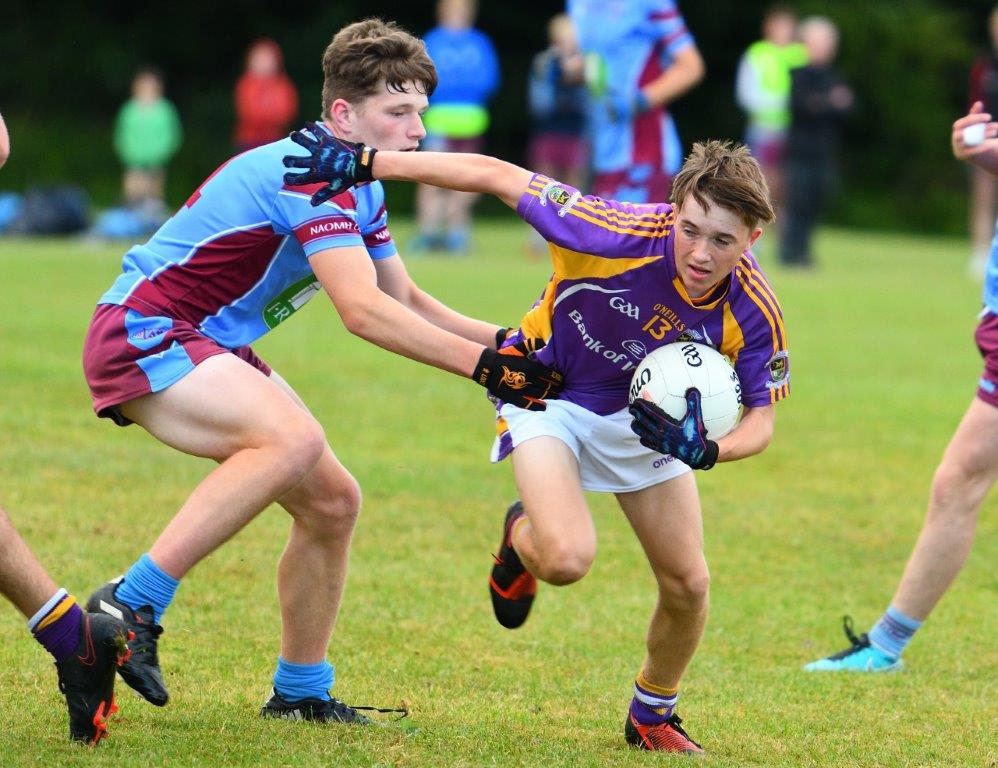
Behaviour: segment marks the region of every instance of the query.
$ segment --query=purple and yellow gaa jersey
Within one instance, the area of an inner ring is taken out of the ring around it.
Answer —
[[[674,122],[667,109],[652,109],[631,119],[612,117],[599,91],[614,91],[629,98],[634,96],[640,88],[659,77],[671,64],[677,53],[695,43],[674,0],[568,0],[567,9],[578,32],[579,45],[596,72],[595,92],[589,107],[589,130],[593,146],[593,167],[598,174],[646,166],[675,175],[682,163],[682,148]]]
[[[678,341],[693,341],[711,346],[729,358],[740,378],[743,404],[751,408],[771,405],[789,395],[789,364],[787,340],[780,304],[752,253],[744,253],[730,276],[702,300],[692,300],[680,279],[675,262],[673,228],[676,214],[670,204],[635,205],[585,196],[573,188],[536,174],[518,204],[517,213],[547,240],[555,271],[535,306],[523,317],[519,329],[506,343],[537,338],[547,343],[534,356],[565,374],[565,386],[560,397],[603,416],[626,408],[631,374],[642,358],[655,348]]]
[[[310,205],[310,196],[320,185],[293,187],[284,184],[283,156],[306,151],[288,138],[237,155],[214,172],[188,200],[145,244],[135,246],[124,256],[122,273],[97,303],[124,305],[144,315],[161,315],[187,321],[223,347],[234,349],[251,343],[289,317],[321,290],[308,259],[320,251],[347,246],[364,246],[373,260],[387,258],[398,253],[387,227],[383,188],[379,181],[340,194],[316,208]]]

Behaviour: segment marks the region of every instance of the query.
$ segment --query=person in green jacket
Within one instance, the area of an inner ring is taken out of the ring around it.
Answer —
[[[162,201],[164,196],[165,166],[180,147],[182,135],[181,126],[175,106],[163,96],[163,78],[155,69],[145,68],[137,72],[133,79],[131,89],[132,97],[121,108],[116,119],[114,135],[114,147],[125,168],[123,180],[123,192],[126,205],[133,206],[148,201]]]
[[[737,73],[736,94],[738,104],[747,114],[748,122],[745,141],[762,168],[767,180],[774,205],[778,206],[783,199],[784,183],[782,168],[783,153],[790,121],[790,70],[807,64],[807,52],[802,44],[795,41],[797,30],[797,18],[790,6],[776,5],[767,9],[762,22],[763,39],[752,44],[742,56]]]

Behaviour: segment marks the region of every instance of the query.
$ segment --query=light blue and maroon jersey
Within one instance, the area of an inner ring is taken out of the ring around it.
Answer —
[[[379,181],[344,192],[318,207],[310,206],[310,195],[319,186],[289,187],[283,183],[283,155],[305,153],[304,149],[287,138],[243,153],[221,166],[145,244],[133,247],[124,257],[122,273],[98,303],[124,305],[144,315],[162,315],[187,321],[220,345],[232,349],[249,344],[286,319],[320,290],[308,259],[322,250],[348,246],[364,246],[375,261],[398,253],[388,230],[383,187]]]
[[[568,11],[578,32],[579,44],[590,62],[595,62],[597,89],[612,90],[628,97],[634,96],[639,88],[654,80],[667,69],[678,52],[695,43],[674,0],[568,0]],[[682,163],[682,147],[672,118],[665,109],[652,109],[631,120],[613,120],[605,103],[598,96],[590,102],[589,117],[594,152],[593,162],[596,173],[606,173],[643,165],[675,175]]]
[[[655,348],[678,341],[693,341],[714,347],[731,360],[740,379],[744,406],[759,407],[771,405],[789,395],[789,366],[787,340],[780,304],[752,253],[745,252],[728,278],[701,300],[691,299],[678,275],[674,252],[674,212],[670,204],[633,205],[583,195],[571,187],[536,174],[518,203],[517,213],[547,241],[555,270],[541,297],[505,344],[538,337],[547,343],[534,356],[564,373],[565,385],[560,397],[604,416],[627,407],[630,378],[641,359]]]

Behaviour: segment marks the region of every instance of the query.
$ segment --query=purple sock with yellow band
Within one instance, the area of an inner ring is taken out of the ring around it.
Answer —
[[[58,661],[63,661],[71,656],[79,644],[79,634],[83,613],[73,596],[68,594],[65,589],[59,589],[28,622],[28,626],[36,640]]]
[[[634,695],[630,707],[630,713],[634,720],[643,725],[655,725],[667,721],[672,715],[678,699],[678,688],[666,688],[649,682],[642,672],[637,677],[634,684]]]

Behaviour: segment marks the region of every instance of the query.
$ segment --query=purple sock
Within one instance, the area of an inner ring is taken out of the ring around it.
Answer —
[[[83,618],[83,612],[73,597],[62,590],[55,595],[59,598],[53,605],[51,599],[39,613],[28,623],[36,640],[59,662],[71,657],[79,643],[81,622]],[[57,617],[53,620],[49,620],[52,615]]]
[[[630,713],[635,721],[643,725],[656,725],[667,721],[671,716],[678,699],[678,691],[667,693],[656,692],[649,689],[648,684],[642,685],[643,680],[640,676],[634,686],[634,695],[630,707]]]

